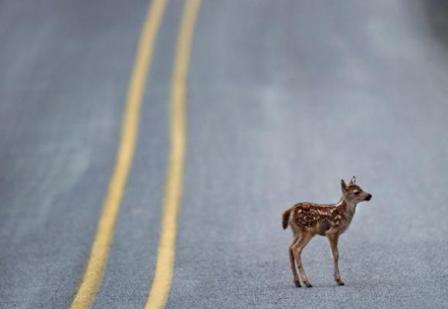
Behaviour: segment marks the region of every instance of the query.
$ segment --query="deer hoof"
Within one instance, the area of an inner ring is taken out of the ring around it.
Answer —
[[[309,282],[305,282],[306,287],[311,288],[312,286]]]
[[[344,282],[340,281],[339,281],[336,283],[340,286],[344,286],[346,284]]]
[[[294,281],[295,287],[300,288],[301,286],[300,281]]]

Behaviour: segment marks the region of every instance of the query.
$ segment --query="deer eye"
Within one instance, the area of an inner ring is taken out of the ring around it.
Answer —
[[[355,195],[359,195],[360,193],[360,191],[354,191],[354,192]]]

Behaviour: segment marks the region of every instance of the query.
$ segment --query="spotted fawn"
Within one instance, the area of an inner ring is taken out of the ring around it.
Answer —
[[[296,287],[301,287],[300,279],[306,287],[312,287],[306,274],[302,263],[301,254],[304,248],[315,235],[326,236],[329,240],[334,262],[334,274],[335,280],[338,285],[344,285],[339,272],[338,259],[339,259],[338,246],[338,239],[341,234],[346,231],[350,224],[355,213],[357,204],[363,201],[368,201],[373,197],[370,193],[363,191],[361,187],[356,184],[356,178],[353,176],[348,185],[341,178],[341,186],[342,196],[340,200],[337,204],[319,204],[306,202],[298,203],[284,212],[282,218],[282,225],[285,230],[289,225],[293,232],[293,240],[289,248],[290,265]]]

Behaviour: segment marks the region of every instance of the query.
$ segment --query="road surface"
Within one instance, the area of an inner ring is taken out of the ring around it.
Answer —
[[[448,101],[448,6],[440,1],[335,1],[202,0],[194,29],[185,95],[186,144],[175,248],[175,263],[165,308],[446,308],[448,275],[448,180]],[[71,305],[83,277],[102,212],[102,207],[117,160],[126,96],[149,1],[0,0],[0,308],[65,308]],[[93,308],[143,308],[153,283],[163,226],[162,221],[167,172],[170,164],[170,104],[179,30],[185,6],[192,1],[168,0],[155,40],[151,66],[145,81],[134,154],[112,233],[103,275],[91,303]],[[314,288],[297,290],[292,283],[287,250],[292,235],[281,228],[281,213],[297,201],[336,202],[340,197],[339,180],[356,175],[362,187],[373,194],[372,202],[359,205],[353,224],[340,240],[341,273],[346,285],[340,288],[333,282],[330,250],[325,238],[315,238],[303,253],[304,264]]]

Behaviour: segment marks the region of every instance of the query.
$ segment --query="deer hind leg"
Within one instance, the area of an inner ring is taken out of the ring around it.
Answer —
[[[301,258],[301,254],[305,246],[307,245],[314,235],[310,233],[304,233],[306,232],[302,233],[300,237],[293,245],[293,254],[296,258],[297,267],[299,271],[300,278],[301,278],[305,286],[310,287],[312,287],[305,272]]]
[[[341,278],[339,271],[338,260],[339,260],[338,243],[338,235],[334,235],[331,234],[326,236],[329,240],[332,253],[334,262],[334,278],[338,285],[344,285],[344,283]]]
[[[294,244],[299,240],[299,236],[295,237],[289,248],[289,254],[291,270],[293,274],[293,278],[295,286],[297,287],[301,287],[299,276],[297,272],[297,269],[295,260],[294,249]]]

